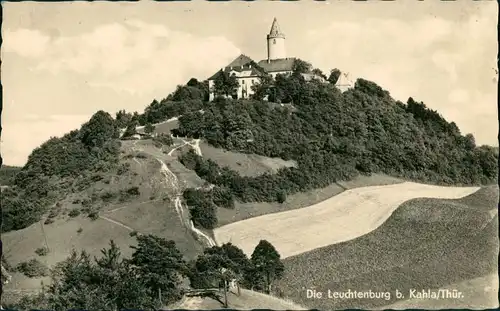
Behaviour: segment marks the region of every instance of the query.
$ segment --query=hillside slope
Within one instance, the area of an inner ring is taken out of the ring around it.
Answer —
[[[298,305],[292,302],[250,290],[242,289],[240,296],[237,295],[237,291],[234,289],[229,292],[228,300],[229,308],[242,310],[257,309],[286,310],[307,310],[307,308]],[[169,307],[169,309],[198,310],[211,310],[222,309],[223,305],[218,301],[211,298],[191,297],[187,297],[179,302]]]
[[[497,187],[489,187],[481,190],[467,197],[456,200],[430,199],[416,199],[403,203],[383,225],[371,233],[350,241],[332,245],[285,259],[285,277],[279,281],[279,291],[285,296],[308,307],[323,309],[365,308],[369,309],[380,308],[395,302],[394,294],[396,289],[408,294],[410,289],[437,289],[453,284],[459,284],[497,272],[497,264],[499,243],[498,238]],[[389,300],[379,299],[308,299],[305,292],[307,288],[322,291],[329,289],[341,292],[349,289],[360,291],[389,291],[393,294]],[[491,302],[496,296],[496,292],[482,293],[488,296]],[[475,300],[466,300],[461,308],[468,306]],[[418,304],[408,306],[420,308]]]
[[[152,102],[142,114],[120,111],[115,118],[100,110],[84,125],[60,138],[52,138],[33,151],[26,164],[13,178],[12,185],[2,190],[2,229],[6,260],[11,266],[34,257],[50,266],[67,256],[71,248],[97,254],[112,238],[127,256],[133,235],[150,233],[175,241],[172,253],[192,259],[206,247],[214,245],[210,230],[221,225],[290,208],[295,216],[283,222],[294,226],[293,236],[283,234],[282,239],[293,244],[306,234],[323,242],[311,246],[295,245],[295,249],[282,251],[286,258],[285,277],[278,283],[279,296],[291,297],[304,305],[327,309],[355,307],[376,308],[395,301],[355,300],[309,300],[304,297],[304,288],[350,288],[406,291],[415,286],[432,288],[467,281],[496,271],[491,259],[498,253],[498,240],[492,230],[498,227],[498,217],[484,193],[455,201],[424,199],[406,202],[380,227],[368,233],[385,221],[398,204],[417,195],[397,199],[388,209],[376,210],[386,198],[366,193],[350,201],[353,206],[362,201],[372,209],[353,208],[354,216],[337,225],[353,233],[342,239],[332,239],[306,221],[316,215],[308,215],[298,208],[314,200],[325,199],[357,184],[356,176],[394,176],[389,185],[403,180],[438,185],[459,185],[476,186],[496,183],[498,175],[498,149],[487,146],[477,146],[472,135],[462,135],[455,123],[447,121],[436,112],[410,98],[406,104],[391,98],[389,93],[371,81],[358,78],[354,88],[342,93],[333,85],[316,81],[306,82],[301,75],[293,74],[289,76],[278,76],[274,84],[274,100],[290,105],[279,105],[257,100],[235,100],[218,98],[213,102],[205,102],[206,84],[190,80],[191,85],[179,88],[165,100]],[[37,278],[28,279],[16,276],[6,287],[13,290],[39,287]],[[136,284],[149,293],[141,297],[157,302],[156,287],[143,284],[143,278],[135,278]],[[173,134],[139,140],[132,140],[156,123],[153,134]],[[48,255],[35,255],[35,248],[48,247]],[[145,266],[160,261],[147,253]],[[175,282],[162,288],[177,292],[179,288]],[[259,94],[270,91],[263,78]],[[344,205],[336,213],[349,215],[349,209]],[[356,219],[369,220],[357,228]],[[125,137],[128,141],[119,140],[122,128]],[[99,305],[113,305],[106,301],[99,301]],[[321,223],[329,220],[327,212]],[[166,271],[149,271],[159,275]],[[315,249],[336,242],[340,243]]]
[[[68,257],[72,249],[86,251],[92,256],[99,256],[102,249],[108,246],[111,238],[127,258],[132,252],[130,245],[136,245],[134,234],[153,234],[160,237],[175,241],[178,248],[188,260],[195,258],[203,249],[204,241],[198,241],[199,237],[185,226],[185,219],[180,219],[179,212],[186,207],[176,206],[173,175],[165,174],[163,170],[165,162],[178,179],[182,179],[181,187],[197,187],[204,184],[194,173],[187,170],[174,158],[167,155],[157,148],[149,141],[126,141],[121,145],[120,167],[127,168],[119,175],[114,175],[109,172],[100,175],[105,182],[96,182],[81,191],[76,191],[59,201],[55,207],[44,215],[41,221],[23,229],[2,234],[3,254],[6,261],[12,266],[31,259],[37,259],[50,268]],[[13,273],[11,282],[4,287],[6,291],[15,292],[19,290],[36,290],[40,288],[40,281],[48,282],[48,278],[29,278],[19,273]],[[90,202],[98,217],[94,220],[86,215],[86,200]],[[124,197],[120,189],[129,189],[137,186],[138,195]],[[45,246],[49,248],[48,254],[42,257],[35,254],[36,249]],[[73,217],[67,216],[72,211],[78,211],[82,214]],[[51,219],[50,223],[43,224],[46,219]],[[54,211],[58,212],[53,217]]]

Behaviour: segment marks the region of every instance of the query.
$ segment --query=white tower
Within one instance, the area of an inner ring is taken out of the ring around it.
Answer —
[[[285,41],[285,35],[281,32],[276,18],[274,18],[270,32],[267,36],[267,42],[268,62],[272,60],[278,59],[282,59],[286,58]]]

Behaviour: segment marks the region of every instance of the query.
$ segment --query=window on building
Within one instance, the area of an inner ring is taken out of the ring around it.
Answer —
[[[251,82],[252,85],[254,85],[254,79],[252,79]]]
[[[245,84],[245,80],[242,80],[242,84]]]
[[[273,44],[276,44],[276,39],[273,39]]]

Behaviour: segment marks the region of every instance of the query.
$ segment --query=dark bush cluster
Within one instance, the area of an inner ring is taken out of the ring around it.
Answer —
[[[43,277],[48,275],[49,270],[46,266],[36,259],[32,259],[26,262],[21,262],[21,263],[17,265],[16,269],[28,277],[33,278],[39,277]]]

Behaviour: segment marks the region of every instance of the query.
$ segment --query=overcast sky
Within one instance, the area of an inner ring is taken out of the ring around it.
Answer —
[[[283,3],[266,1],[215,3],[196,1],[169,3],[144,2],[140,3],[84,2],[38,3],[32,2],[4,3],[2,33],[3,38],[1,79],[4,90],[2,153],[4,164],[23,165],[31,151],[52,136],[59,136],[78,127],[100,108],[113,114],[120,109],[141,112],[154,99],[163,99],[179,84],[186,83],[191,76],[203,80],[243,52],[257,61],[266,57],[266,35],[275,16],[286,36],[287,56],[303,58],[326,72],[335,67],[352,75],[374,81],[389,91],[397,99],[404,101],[410,96],[437,110],[446,118],[457,123],[463,133],[473,133],[478,144],[498,145],[496,41],[497,1],[427,1],[367,2],[335,1],[331,3],[304,1]]]

